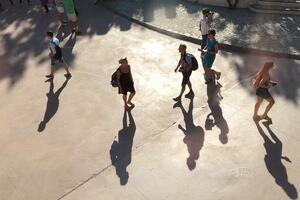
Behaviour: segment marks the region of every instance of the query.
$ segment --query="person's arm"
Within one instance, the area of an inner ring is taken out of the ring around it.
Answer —
[[[120,83],[120,79],[121,73],[119,69],[117,71],[117,80],[118,86],[120,90],[121,93],[123,93],[123,91],[122,87]]]
[[[180,67],[181,63],[181,59],[180,59],[177,66],[174,71],[175,71],[175,74],[177,72],[179,67]]]
[[[185,58],[187,59],[187,71],[191,71],[192,69],[192,58],[190,57]]]
[[[48,47],[50,51],[50,53],[48,54],[50,58],[54,56],[52,55],[54,55],[50,44]]]
[[[131,71],[131,67],[129,66],[130,77],[132,81],[133,82],[134,82]]]
[[[199,28],[200,32],[201,30],[201,23],[202,19],[200,17]]]
[[[269,77],[265,76],[264,77],[261,81],[260,80],[259,87],[264,88],[270,88],[271,86],[271,84],[269,82]]]

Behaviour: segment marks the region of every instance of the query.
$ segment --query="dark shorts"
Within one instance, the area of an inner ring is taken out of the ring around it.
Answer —
[[[57,62],[61,63],[65,62],[63,61],[63,57],[57,57],[53,56],[51,59],[51,64],[52,66],[56,65]]]
[[[190,72],[182,72],[183,76],[182,82],[182,86],[186,85],[186,83],[187,85],[190,80],[190,77],[192,73],[192,71],[188,71]]]
[[[214,62],[216,56],[214,55],[207,54],[204,56],[203,65],[203,66],[208,68],[212,68],[212,66]]]
[[[272,96],[271,95],[269,92],[268,88],[260,88],[256,89],[256,95],[263,98],[264,99],[268,99]]]
[[[119,94],[127,95],[128,91],[130,93],[136,93],[135,89],[133,84],[131,85],[132,84],[125,86],[122,87],[123,90],[122,93],[119,87]]]

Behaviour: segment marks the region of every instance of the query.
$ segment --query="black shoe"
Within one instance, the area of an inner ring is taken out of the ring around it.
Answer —
[[[174,101],[181,101],[181,96],[177,96],[179,97],[173,98]]]
[[[49,78],[54,78],[54,75],[50,74],[51,75],[47,75],[44,77],[51,79]]]
[[[195,92],[191,91],[185,95],[185,98],[190,98],[194,97],[194,93]]]
[[[181,106],[181,101],[177,101],[173,106],[174,109]]]
[[[66,74],[63,75],[68,79],[72,77],[71,73],[68,73]]]

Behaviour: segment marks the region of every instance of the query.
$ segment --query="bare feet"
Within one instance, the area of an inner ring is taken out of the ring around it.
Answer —
[[[128,101],[127,104],[131,105],[129,106],[133,108],[134,106],[135,108],[135,104],[134,104],[130,101]]]
[[[218,72],[216,75],[217,80],[219,80],[221,76],[221,72]]]
[[[254,115],[253,118],[254,121],[257,122],[262,119],[262,117],[258,115]]]

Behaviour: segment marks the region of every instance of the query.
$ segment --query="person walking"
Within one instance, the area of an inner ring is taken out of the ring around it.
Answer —
[[[272,107],[275,103],[275,101],[271,94],[270,95],[269,88],[270,88],[277,85],[277,82],[271,81],[270,76],[270,70],[274,68],[274,63],[272,62],[266,62],[256,75],[254,79],[253,80],[253,85],[256,90],[257,101],[256,102],[254,109],[253,119],[254,121],[258,121],[261,119],[265,119],[269,121],[271,121],[271,119],[268,115],[269,112]],[[258,115],[258,111],[260,107],[260,106],[264,99],[268,101],[269,103],[265,109],[265,110],[262,116]]]
[[[180,44],[178,50],[180,54],[180,59],[176,68],[175,69],[175,73],[177,73],[177,71],[181,72],[183,76],[181,87],[181,90],[179,96],[175,98],[172,99],[175,101],[181,101],[181,98],[185,90],[186,86],[187,84],[190,90],[189,93],[184,96],[187,98],[195,96],[192,88],[192,85],[190,81],[190,77],[192,73],[192,59],[191,54],[187,54],[186,50],[187,48],[188,47],[184,44]],[[179,68],[180,66],[180,70]]]
[[[212,81],[212,79],[216,77],[218,81],[220,79],[221,73],[213,69],[211,69],[217,54],[219,49],[218,41],[215,38],[216,32],[214,29],[210,29],[208,33],[208,40],[207,45],[204,50],[201,51],[204,53],[203,58],[203,65],[205,73],[205,78],[206,82],[205,83],[207,84]]]
[[[47,36],[49,40],[49,47],[50,51],[49,56],[51,59],[51,73],[48,75],[46,75],[46,78],[53,79],[54,77],[54,71],[55,71],[54,67],[57,62],[61,63],[66,71],[67,72],[65,75],[66,78],[71,78],[72,76],[70,72],[69,71],[69,65],[64,61],[61,48],[59,45],[59,40],[55,37],[53,36],[53,32],[49,31],[47,32]]]
[[[81,32],[79,30],[78,25],[78,21],[77,16],[75,10],[74,1],[72,0],[63,0],[63,2],[65,9],[69,22],[70,29],[71,33],[73,33],[80,34]]]
[[[119,94],[122,94],[123,96],[124,105],[126,110],[130,110],[129,109],[134,107],[135,106],[132,102],[132,100],[136,93],[134,86],[134,82],[132,77],[131,68],[126,57],[121,59],[120,58],[119,63],[120,65],[117,71],[117,78],[119,90]],[[128,91],[130,94],[127,100],[127,95]]]
[[[197,49],[201,51],[206,47],[208,39],[208,31],[210,30],[212,21],[213,21],[213,17],[214,13],[213,12],[209,12],[211,11],[207,8],[202,10],[202,17],[200,18],[199,29],[201,32],[202,38],[201,49]]]

